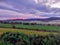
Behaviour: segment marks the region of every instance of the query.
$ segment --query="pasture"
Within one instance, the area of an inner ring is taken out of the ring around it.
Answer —
[[[30,25],[18,24],[0,24],[0,27],[3,28],[13,28],[14,25],[16,29],[23,29],[32,30],[43,31],[47,31],[50,32],[48,31],[52,32],[50,31],[56,32],[60,32],[60,26],[52,26],[44,25],[46,26],[42,25]]]

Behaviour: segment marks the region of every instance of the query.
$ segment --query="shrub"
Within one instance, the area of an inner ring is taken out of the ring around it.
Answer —
[[[1,40],[0,41],[0,45],[13,45],[11,43]]]
[[[8,43],[9,42],[13,44],[14,45],[60,45],[60,36],[58,35],[53,35],[52,33],[46,36],[37,35],[33,35],[29,36],[24,34],[18,33],[6,32],[7,33],[3,33],[1,36],[1,39],[5,41],[7,41],[5,42]],[[4,44],[5,44],[5,43],[4,43]],[[7,45],[7,44],[6,44],[6,45]]]

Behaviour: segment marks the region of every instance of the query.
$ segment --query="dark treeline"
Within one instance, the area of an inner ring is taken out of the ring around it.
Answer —
[[[0,21],[0,23],[5,24],[18,24],[29,25],[36,25],[47,26],[60,26],[60,24],[52,24],[46,23],[47,24],[43,23],[45,24],[41,23],[37,23],[33,21],[34,22],[25,22],[27,21],[23,22],[19,21],[21,22],[14,21],[16,22],[12,21]]]
[[[8,45],[60,45],[60,35],[58,34],[59,35],[54,35],[52,34],[44,36],[38,35],[27,35],[23,34],[16,32],[18,33],[7,32],[5,34],[4,32],[1,36],[0,34],[0,43],[2,45],[2,42],[1,41],[3,41],[3,44]],[[4,42],[9,42],[7,44]]]

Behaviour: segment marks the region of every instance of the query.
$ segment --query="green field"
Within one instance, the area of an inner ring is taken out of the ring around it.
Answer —
[[[28,25],[18,24],[0,24],[0,27],[7,28],[12,28],[13,25],[17,28],[28,29],[35,30],[39,30],[44,31],[42,30],[47,31],[58,31],[59,32],[60,31],[60,27],[58,26],[49,26],[45,25],[47,26],[37,25]]]
[[[60,27],[54,26],[47,26],[35,25],[29,25],[17,24],[0,24],[0,33],[7,32],[9,31],[10,33],[10,31],[15,32],[17,32],[26,34],[31,35],[35,34],[44,35],[50,34],[52,31],[55,35],[57,33],[53,31],[60,31]],[[13,26],[14,25],[16,29],[11,28],[13,27]],[[41,31],[37,31],[37,30],[41,30]],[[45,30],[47,31],[42,31],[44,30]],[[18,30],[18,28],[19,28],[19,29]],[[20,30],[20,28],[21,28],[21,29]],[[31,30],[30,31],[30,29],[31,29]],[[48,32],[49,31],[51,32]]]

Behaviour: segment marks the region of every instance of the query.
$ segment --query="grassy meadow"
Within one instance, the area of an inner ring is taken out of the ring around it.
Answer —
[[[46,26],[42,25],[30,25],[18,24],[0,24],[0,27],[5,28],[13,28],[11,27],[15,26],[15,28],[20,29],[24,29],[31,30],[44,31],[51,31],[56,32],[60,32],[60,26],[52,26],[44,25]]]

